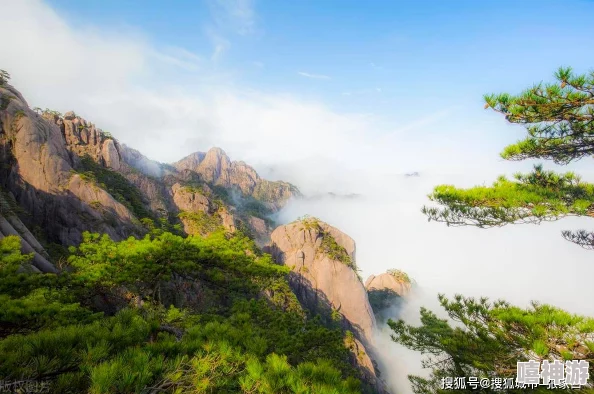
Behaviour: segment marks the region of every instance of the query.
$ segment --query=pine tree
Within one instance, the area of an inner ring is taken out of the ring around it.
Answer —
[[[409,376],[415,393],[439,393],[448,391],[442,389],[442,379],[450,377],[515,378],[517,369],[516,362],[531,360],[585,360],[590,362],[590,384],[582,392],[592,392],[594,376],[594,319],[573,315],[552,306],[535,303],[528,309],[515,307],[503,301],[490,302],[485,298],[477,300],[456,295],[453,301],[439,295],[440,302],[450,319],[439,319],[432,311],[421,308],[421,326],[415,327],[401,321],[389,321],[394,341],[428,356],[422,365],[432,371],[429,377]],[[580,177],[570,172],[561,174],[544,170],[542,165],[536,165],[531,173],[514,175],[512,180],[502,176],[490,187],[480,186],[462,190],[451,185],[438,185],[429,198],[443,207],[424,207],[422,211],[429,219],[455,226],[470,225],[486,228],[518,223],[538,223],[560,219],[569,216],[594,216],[594,185],[581,181]],[[574,75],[571,68],[560,68],[556,74],[557,83],[536,85],[517,96],[507,94],[485,95],[485,109],[489,108],[504,115],[508,122],[524,125],[527,130],[526,138],[505,148],[501,155],[505,160],[546,159],[562,165],[594,154],[594,71],[587,75]],[[562,232],[565,238],[586,248],[594,249],[594,233],[580,230]],[[486,388],[465,392],[503,392]],[[532,391],[552,392],[543,386]],[[507,390],[507,392],[524,392],[527,390]]]
[[[569,216],[585,216],[590,217],[594,215],[594,185],[582,181],[579,176],[571,172],[559,174],[552,171],[544,171],[542,165],[536,165],[531,173],[514,175],[512,180],[502,176],[490,187],[479,186],[468,189],[460,189],[450,185],[438,185],[429,197],[444,208],[424,207],[423,212],[431,220],[443,222],[453,226],[470,225],[486,228],[515,223],[537,223],[556,220]],[[506,147],[500,156],[507,160],[544,159],[563,165],[592,155],[594,151],[594,72],[584,75],[574,75],[571,68],[560,68],[555,75],[557,82],[549,84],[538,84],[516,96],[505,93],[485,96],[486,107],[504,115],[508,122],[523,125],[527,131],[526,138]],[[562,232],[565,238],[585,248],[594,249],[594,234],[584,230]]]

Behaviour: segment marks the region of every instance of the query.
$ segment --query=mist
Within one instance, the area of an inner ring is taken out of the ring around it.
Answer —
[[[588,315],[594,315],[594,305],[586,300],[594,299],[594,288],[589,284],[594,273],[592,253],[564,240],[561,236],[561,229],[588,228],[588,221],[574,218],[541,225],[510,225],[502,228],[482,229],[471,227],[449,227],[442,223],[429,222],[420,211],[422,206],[430,203],[427,196],[435,185],[444,183],[460,185],[491,183],[492,178],[460,174],[436,175],[421,173],[419,177],[408,177],[403,174],[382,174],[376,170],[368,173],[337,172],[328,177],[335,188],[359,194],[358,197],[329,196],[295,200],[280,212],[279,219],[285,223],[305,214],[315,216],[337,227],[356,240],[356,261],[364,280],[372,274],[380,274],[391,268],[403,269],[416,283],[415,290],[400,307],[393,309],[393,319],[402,318],[410,324],[419,324],[419,310],[422,305],[443,318],[447,317],[437,300],[438,292],[450,296],[457,294],[476,297],[486,296],[492,300],[503,299],[516,305],[526,307],[533,300],[563,308],[571,312]],[[382,376],[394,391],[409,393],[411,389],[407,379],[408,374],[426,376],[428,372],[420,366],[421,355],[391,342],[389,327],[380,323],[376,339]]]
[[[173,162],[193,152],[221,146],[233,160],[242,160],[254,166],[264,178],[293,182],[308,198],[292,200],[276,217],[283,224],[306,214],[315,216],[349,234],[357,243],[356,259],[364,279],[392,268],[401,269],[417,282],[418,289],[395,314],[415,324],[420,306],[426,306],[438,313],[437,293],[502,299],[524,307],[533,300],[548,303],[578,314],[594,315],[594,298],[592,253],[562,239],[560,230],[590,228],[587,219],[572,218],[541,225],[515,225],[485,230],[469,227],[454,228],[428,221],[420,212],[434,186],[445,183],[464,187],[491,183],[497,175],[528,170],[533,163],[505,163],[497,156],[503,147],[523,136],[523,128],[506,124],[503,119],[482,109],[481,93],[509,89],[485,77],[473,84],[476,96],[465,98],[453,97],[438,103],[425,98],[420,104],[394,106],[389,115],[341,110],[320,99],[291,94],[281,88],[271,91],[247,85],[236,71],[219,67],[234,44],[221,38],[215,28],[208,31],[213,38],[211,52],[195,54],[183,48],[155,45],[144,33],[129,26],[76,26],[41,0],[0,1],[0,36],[20,38],[0,40],[0,66],[12,74],[11,83],[24,94],[30,105],[65,111],[73,110],[123,142],[160,162]],[[419,355],[394,345],[384,330],[378,337],[388,380],[393,385],[406,384],[406,374],[420,372]],[[584,174],[592,162],[584,161],[566,168]],[[544,59],[538,66],[553,72],[557,59]],[[517,89],[522,89],[551,74],[537,74]],[[418,92],[418,97],[431,97],[433,91]],[[497,73],[490,63],[480,67]],[[420,172],[418,177],[405,177],[405,173]],[[212,19],[226,20],[225,15],[217,14]],[[512,58],[509,62],[514,68],[520,60]],[[438,70],[426,69],[440,78]],[[439,69],[438,58],[430,63]],[[249,22],[242,29],[253,29]]]

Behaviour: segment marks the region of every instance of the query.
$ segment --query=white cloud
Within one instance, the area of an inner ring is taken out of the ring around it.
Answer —
[[[298,74],[304,77],[315,79],[330,79],[330,77],[326,75],[317,74],[313,74],[305,72],[301,72],[301,70]]]
[[[126,143],[161,161],[174,161],[194,151],[221,145],[234,160],[245,160],[267,175],[294,182],[306,192],[342,191],[364,193],[366,200],[344,203],[324,201],[293,206],[282,214],[288,221],[304,213],[315,214],[344,230],[357,240],[358,260],[365,275],[392,267],[405,269],[433,296],[439,291],[502,297],[522,305],[532,298],[556,304],[576,312],[593,313],[592,306],[574,302],[573,291],[579,287],[585,300],[594,296],[586,280],[594,275],[590,254],[560,239],[559,229],[581,227],[582,221],[566,222],[537,227],[510,227],[495,230],[453,229],[426,221],[419,211],[433,185],[443,182],[467,185],[491,181],[497,174],[514,172],[523,164],[502,162],[497,155],[503,145],[493,144],[493,138],[510,141],[517,139],[517,129],[479,111],[476,116],[469,108],[434,108],[416,101],[417,116],[407,108],[394,105],[390,118],[338,111],[325,104],[283,93],[267,93],[246,89],[230,74],[213,73],[212,54],[195,54],[180,48],[157,48],[136,32],[123,32],[104,25],[100,30],[74,28],[45,4],[37,0],[0,1],[2,13],[0,31],[0,67],[12,73],[12,81],[33,106],[53,108],[62,111],[74,110]],[[399,173],[421,171],[421,178],[403,180]],[[244,27],[253,25],[250,12],[241,13]],[[558,262],[563,260],[564,270],[579,273],[559,276]],[[300,72],[303,77],[329,79],[325,76]],[[531,286],[527,283],[554,283],[554,286]],[[189,72],[179,81],[180,70]],[[225,49],[214,50],[215,59]],[[354,96],[361,92],[347,91]]]
[[[152,55],[156,60],[176,66],[189,71],[199,71],[204,61],[201,56],[198,55],[183,48],[172,47],[162,51],[153,51]]]
[[[210,0],[209,3],[216,23],[220,29],[225,30],[230,29],[241,35],[247,35],[253,33],[256,27],[256,18],[255,5],[253,0]]]
[[[325,104],[282,93],[267,93],[245,89],[231,74],[215,73],[211,57],[217,58],[230,46],[221,41],[212,54],[196,54],[181,48],[157,48],[137,32],[123,32],[104,25],[99,29],[75,28],[40,0],[0,1],[0,67],[12,73],[12,81],[32,105],[77,112],[126,143],[161,161],[174,161],[194,151],[221,145],[234,160],[245,160],[265,174],[297,183],[306,192],[337,191],[363,193],[366,199],[350,202],[325,201],[291,206],[283,214],[288,221],[304,213],[318,215],[356,238],[359,264],[365,275],[394,267],[406,269],[433,298],[438,291],[502,297],[524,305],[530,298],[552,303],[576,312],[594,313],[590,304],[574,302],[574,290],[580,288],[582,300],[594,297],[588,278],[594,275],[590,254],[560,239],[559,229],[588,226],[579,220],[536,227],[519,226],[483,231],[469,228],[454,229],[426,221],[419,211],[433,185],[443,182],[467,185],[492,181],[498,173],[512,173],[525,164],[502,162],[497,155],[503,144],[493,144],[493,137],[509,142],[518,138],[517,129],[497,119],[464,107],[432,108],[419,101],[412,104],[419,115],[412,114],[410,108],[394,105],[390,118],[338,111]],[[254,16],[247,7],[252,2],[238,3],[232,12],[243,32],[254,28]],[[399,173],[421,171],[421,178],[403,180]],[[343,92],[352,95],[376,93],[371,90]],[[304,77],[326,79],[330,77],[299,72]],[[558,261],[568,275],[559,275]],[[180,70],[189,72],[179,81]],[[529,286],[533,283],[554,285]]]
[[[210,58],[215,63],[221,60],[222,56],[228,51],[231,46],[231,42],[222,36],[212,29],[206,29],[206,33],[210,40],[213,46],[213,51]]]

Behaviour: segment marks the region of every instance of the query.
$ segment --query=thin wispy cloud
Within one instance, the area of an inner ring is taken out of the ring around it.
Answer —
[[[183,48],[175,47],[171,47],[163,50],[153,50],[150,54],[152,57],[160,61],[183,69],[189,71],[199,71],[203,63],[203,59],[198,55]]]
[[[218,62],[231,46],[231,42],[222,36],[216,31],[213,29],[207,28],[206,33],[213,47],[213,50],[210,59],[214,62]]]
[[[253,0],[210,0],[209,4],[211,8],[214,19],[219,28],[226,30],[231,28],[236,33],[242,35],[247,35],[253,33],[256,27],[256,14]]]
[[[330,76],[325,75],[321,74],[314,74],[300,71],[298,74],[304,77],[314,79],[330,79]]]

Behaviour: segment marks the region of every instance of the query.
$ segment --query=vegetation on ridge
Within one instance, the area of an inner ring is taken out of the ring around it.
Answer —
[[[86,155],[80,158],[80,170],[79,175],[85,180],[93,183],[99,186],[108,192],[119,202],[128,208],[138,219],[149,218],[154,219],[154,215],[145,206],[142,195],[136,186],[135,186],[122,175],[97,163],[90,157],[90,156]]]
[[[399,282],[406,283],[410,284],[411,282],[409,275],[405,272],[401,270],[397,269],[388,269],[387,272],[389,274],[398,280]]]
[[[320,223],[320,219],[306,215],[297,219],[297,222],[300,222],[305,230],[314,230],[320,234],[321,240],[320,251],[332,259],[341,262],[357,271],[357,268],[354,262],[347,252],[345,248],[338,244],[332,235],[323,229]]]
[[[3,306],[0,316],[0,354],[4,355],[0,368],[0,379],[5,381],[26,380],[46,382],[50,392],[77,393],[141,393],[153,390],[166,393],[195,392],[326,393],[354,393],[362,391],[357,372],[350,366],[343,332],[322,327],[315,319],[307,319],[286,281],[287,268],[272,263],[270,256],[257,252],[252,241],[240,235],[230,237],[220,231],[205,237],[181,237],[164,232],[139,239],[131,238],[117,243],[104,235],[85,233],[83,243],[77,248],[71,248],[68,268],[59,275],[24,273],[21,267],[28,266],[31,256],[21,254],[19,238],[10,236],[0,240],[0,296]]]

